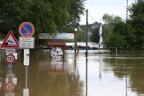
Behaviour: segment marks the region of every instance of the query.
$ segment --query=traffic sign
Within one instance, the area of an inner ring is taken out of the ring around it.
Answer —
[[[35,31],[35,29],[33,25],[29,22],[23,22],[19,27],[19,32],[22,37],[28,38],[32,36],[33,36],[33,35]]]
[[[6,54],[13,54],[17,51],[15,49],[6,49]]]
[[[3,42],[1,46],[3,48],[18,48],[19,46],[19,44],[12,31],[9,31],[9,32]]]
[[[9,64],[13,64],[15,61],[15,56],[13,54],[10,54],[6,55],[6,62]]]
[[[13,92],[15,90],[15,86],[13,82],[9,82],[5,84],[4,89],[9,92]]]
[[[35,43],[34,45],[35,38],[33,37],[27,38],[23,37],[19,37],[19,47],[22,48],[34,48],[34,47]]]
[[[24,49],[24,65],[29,65],[29,49]]]

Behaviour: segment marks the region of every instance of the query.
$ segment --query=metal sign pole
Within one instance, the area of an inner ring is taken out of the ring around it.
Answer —
[[[24,49],[24,58],[25,72],[25,89],[23,89],[23,96],[29,96],[28,82],[28,72],[29,58],[29,49]]]
[[[25,86],[27,90],[28,87],[28,66],[26,64],[25,69]]]
[[[29,96],[28,81],[28,65],[26,65],[25,68],[25,88],[23,90],[23,96]]]

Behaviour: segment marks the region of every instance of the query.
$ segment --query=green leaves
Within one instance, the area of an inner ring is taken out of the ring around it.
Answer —
[[[131,25],[122,21],[120,17],[116,16],[110,19],[108,18],[110,18],[109,14],[107,18],[109,19],[104,18],[106,19],[107,22],[108,20],[107,24],[104,24],[103,29],[105,31],[103,31],[105,43],[105,46],[106,48],[115,47],[119,49],[130,49],[134,48],[135,39],[134,30],[131,26]],[[106,31],[106,29],[108,30],[110,31]],[[106,34],[107,33],[109,34]],[[107,36],[109,37],[106,37]]]
[[[119,22],[123,21],[122,20],[122,18],[118,16],[110,15],[106,13],[107,14],[104,14],[102,18],[105,24],[113,24]]]
[[[24,22],[30,22],[35,26],[36,32],[35,36],[39,35],[37,34],[43,32],[54,33],[60,30],[62,30],[63,27],[70,23],[74,25],[76,23],[78,23],[79,18],[80,20],[80,16],[83,12],[84,8],[83,9],[83,4],[85,0],[13,0],[15,1],[7,0],[1,0],[0,3],[0,25],[0,31],[5,32],[7,33],[10,29],[11,30],[17,34],[18,34],[18,29],[20,24]],[[74,22],[71,22],[72,21]]]
[[[134,45],[135,45],[135,49],[142,49],[144,44],[144,34],[143,36],[144,32],[144,26],[143,28],[144,22],[144,2],[140,0],[138,0],[137,3],[132,4],[132,7],[130,9],[131,15],[130,16],[130,20],[128,21],[134,29],[134,34],[136,37]]]
[[[108,48],[108,49],[112,47],[116,47],[117,48],[122,49],[124,45],[125,47],[126,43],[126,40],[125,42],[124,36],[117,32],[113,33],[115,32],[111,32],[109,35],[109,36],[106,42],[106,48]]]
[[[118,37],[114,40],[120,39],[118,40],[122,40],[117,43],[120,43],[122,47],[123,46],[124,49],[131,48],[133,45],[135,41],[135,38],[133,28],[131,27],[132,26],[127,23],[121,22],[117,22],[119,23],[114,24],[114,29],[113,27],[112,33],[116,34],[122,38],[118,38]],[[120,48],[120,46],[116,46],[114,47]]]
[[[92,42],[94,42],[98,43],[99,41],[99,26],[97,29],[96,27],[93,31],[92,29],[92,34],[93,34],[90,39],[91,39]]]

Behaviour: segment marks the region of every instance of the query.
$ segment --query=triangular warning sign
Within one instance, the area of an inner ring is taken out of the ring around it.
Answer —
[[[3,48],[18,48],[19,46],[19,44],[12,31],[9,31],[9,32],[3,42],[1,46]]]

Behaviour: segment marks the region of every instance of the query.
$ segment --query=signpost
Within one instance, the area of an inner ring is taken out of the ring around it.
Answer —
[[[23,22],[19,27],[19,32],[22,37],[28,38],[32,36],[33,36],[33,35],[35,31],[35,29],[33,25],[29,22]]]
[[[24,65],[26,66],[25,71],[25,87],[26,87],[23,91],[23,96],[29,96],[29,90],[27,86],[28,86],[28,72],[29,58],[30,55],[29,54],[29,49],[24,49]]]
[[[28,72],[29,58],[29,49],[28,48],[34,48],[34,37],[32,37],[35,31],[35,29],[33,25],[29,22],[23,22],[19,27],[19,32],[22,37],[19,38],[20,46],[20,48],[25,48],[27,49],[24,49],[24,65],[26,66],[25,73],[25,78],[26,82],[25,80],[26,87],[23,91],[23,96],[29,96],[29,89],[27,88],[28,78]]]
[[[6,83],[4,87],[5,90],[9,93],[13,92],[15,90],[15,86],[16,82],[14,85],[13,80],[13,78],[11,74],[12,69],[11,71],[12,66],[9,66],[10,65],[12,65],[15,61],[16,59],[14,55],[12,54],[15,54],[15,49],[12,48],[18,48],[19,46],[19,44],[12,31],[9,31],[9,32],[1,45],[1,48],[9,48],[7,49],[6,50],[6,54],[7,54],[5,58],[7,63],[10,64],[8,66],[9,70],[10,69],[9,73],[10,72],[8,77],[6,79]],[[21,47],[26,48],[34,48],[34,38],[30,37],[34,35],[35,30],[34,26],[29,22],[26,22],[22,23],[19,27],[19,32],[22,37],[20,37],[20,41],[19,39],[21,46]],[[27,65],[29,65],[29,49],[24,49],[24,65],[26,65],[26,88],[24,91],[24,96],[29,96],[29,91],[27,87],[28,73],[28,67]],[[10,95],[11,96],[15,95],[13,94],[5,94],[8,96]],[[17,82],[17,78],[15,81]]]

